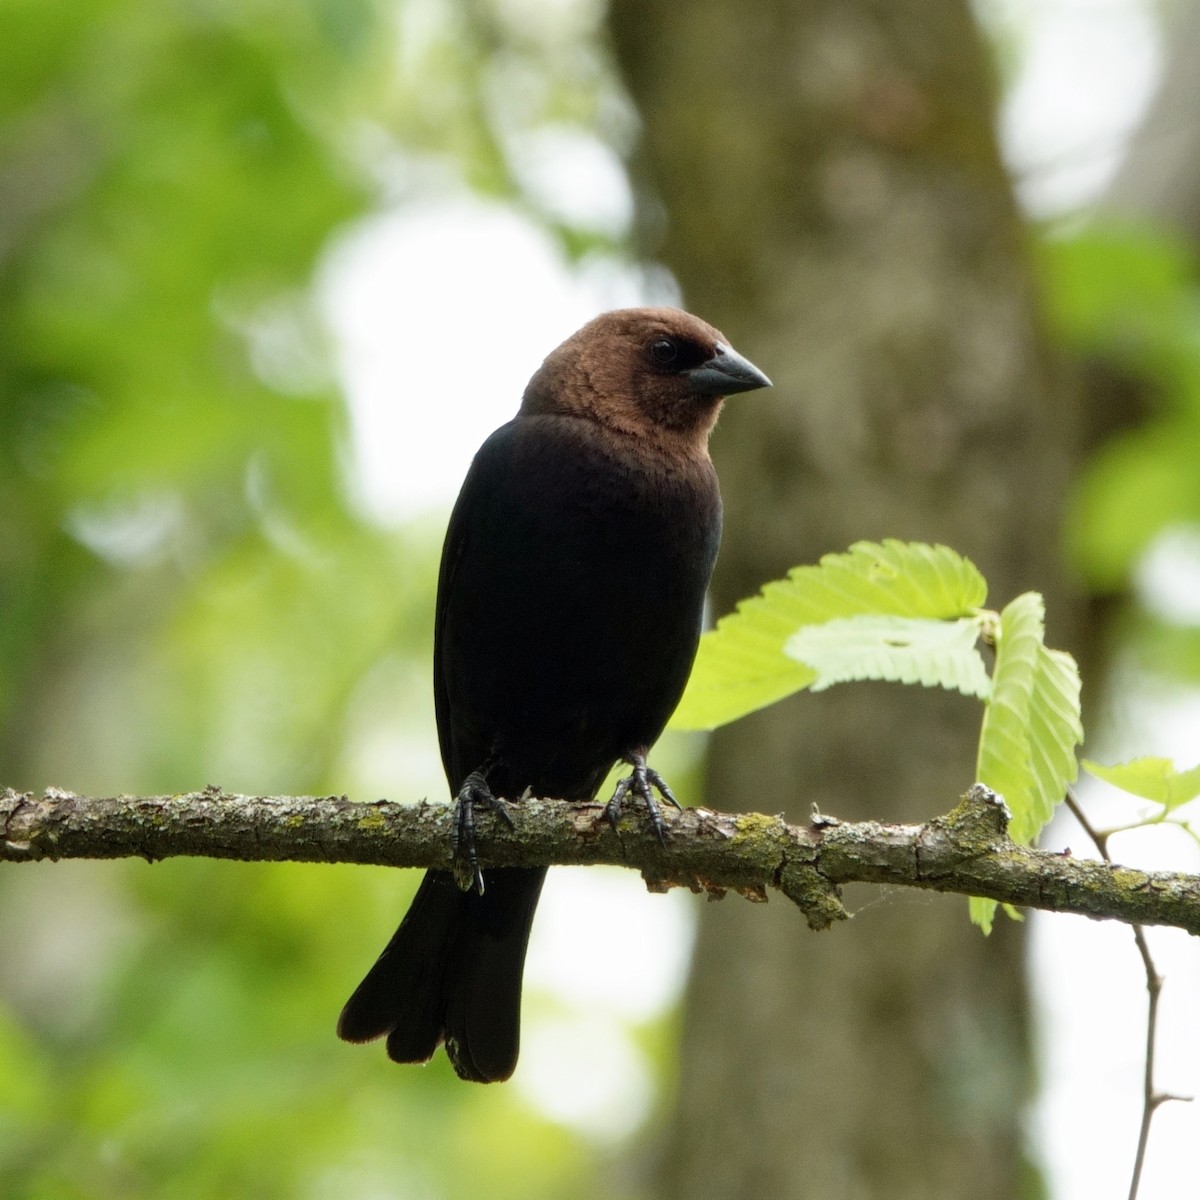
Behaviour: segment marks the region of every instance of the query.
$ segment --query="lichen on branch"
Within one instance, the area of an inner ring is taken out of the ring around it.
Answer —
[[[1200,875],[1146,871],[1017,845],[1007,836],[1008,811],[997,794],[976,783],[950,812],[920,825],[848,822],[817,814],[806,824],[792,824],[780,816],[718,813],[702,807],[664,813],[668,842],[660,848],[643,813],[626,813],[615,831],[602,820],[602,806],[531,797],[510,806],[512,828],[493,817],[481,821],[478,836],[479,860],[489,866],[616,865],[639,870],[652,891],[681,885],[716,896],[732,890],[755,900],[779,890],[801,908],[810,926],[821,929],[846,916],[839,885],[866,882],[988,897],[1007,904],[1132,923],[1170,925],[1200,935]],[[40,794],[0,791],[0,861],[140,857],[151,861],[183,855],[250,861],[338,862],[409,867],[451,868],[451,811],[445,804],[356,803],[344,797],[244,796],[212,787],[182,795],[87,797],[51,788]]]

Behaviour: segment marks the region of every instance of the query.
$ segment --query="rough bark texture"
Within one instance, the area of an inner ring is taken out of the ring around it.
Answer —
[[[1058,526],[1062,497],[1078,454],[1073,404],[1050,378],[1018,215],[994,139],[991,67],[966,0],[768,0],[747,10],[726,0],[614,0],[611,21],[618,59],[644,123],[640,157],[647,244],[680,278],[687,305],[715,322],[776,380],[771,394],[730,403],[713,445],[728,514],[713,600],[718,614],[789,567],[860,539],[887,536],[945,542],[977,561],[1001,602],[1029,587],[1049,594],[1052,645],[1072,646],[1069,604],[1059,584]],[[873,911],[834,937],[804,934],[784,908],[766,914],[728,905],[704,911],[686,1004],[677,1107],[662,1166],[661,1195],[729,1200],[762,1196],[990,1200],[1022,1194],[1021,1112],[1031,1085],[1020,931],[1006,922],[985,942],[957,902],[908,903],[885,892],[859,890],[848,905]],[[972,775],[978,712],[959,698],[861,684],[785,703],[721,731],[711,742],[708,803],[736,810],[804,794],[826,812],[891,820],[921,818],[906,798],[960,788]]]
[[[681,885],[717,898],[731,889],[759,901],[775,888],[797,904],[815,930],[846,918],[839,884],[861,881],[986,896],[1008,903],[1094,917],[1172,925],[1200,935],[1200,876],[1139,870],[1015,846],[1007,836],[1009,813],[997,794],[977,783],[950,813],[920,825],[846,823],[824,815],[803,826],[760,814],[731,815],[698,808],[664,815],[670,841],[661,847],[646,815],[623,818],[616,832],[607,825],[602,805],[529,798],[510,808],[512,826],[490,819],[479,833],[479,854],[490,865],[518,866],[611,864],[639,870],[653,891]],[[50,789],[40,797],[7,789],[0,793],[0,861],[18,862],[42,859],[201,856],[247,861],[331,862],[452,869],[450,807],[444,804],[351,803],[346,797],[253,797],[211,789],[180,795],[96,798]]]

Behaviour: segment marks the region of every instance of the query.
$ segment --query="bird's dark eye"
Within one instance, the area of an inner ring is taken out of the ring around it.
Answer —
[[[651,355],[655,362],[661,365],[669,365],[675,362],[679,354],[679,348],[676,342],[666,337],[660,337],[651,342],[649,349]]]

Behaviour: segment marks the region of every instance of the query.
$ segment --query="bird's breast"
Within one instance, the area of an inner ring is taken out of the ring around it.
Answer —
[[[720,498],[710,463],[680,463],[675,470],[644,462],[577,421],[540,428],[519,428],[484,447],[489,457],[467,481],[480,489],[473,501],[454,580],[442,614],[438,662],[451,719],[470,731],[468,758],[486,742],[517,766],[523,785],[545,792],[583,786],[576,777],[602,775],[617,755],[656,738],[682,693],[695,651],[704,597],[720,534]]]

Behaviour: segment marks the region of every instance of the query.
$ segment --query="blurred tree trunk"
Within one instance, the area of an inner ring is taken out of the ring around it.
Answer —
[[[1063,494],[1080,454],[1073,399],[1054,376],[1041,336],[1021,224],[992,133],[995,99],[990,63],[966,0],[766,0],[748,9],[724,0],[613,0],[611,26],[619,62],[644,123],[638,171],[647,252],[664,260],[681,282],[688,306],[715,322],[776,380],[772,393],[732,401],[713,445],[727,503],[726,534],[713,594],[718,614],[788,568],[867,537],[943,541],[971,557],[989,578],[997,604],[1030,587],[1048,593],[1051,644],[1071,646],[1071,601],[1060,584],[1059,523]],[[969,925],[964,903],[859,890],[846,896],[858,919],[828,934],[813,936],[786,905],[763,910],[732,899],[704,910],[686,1008],[676,1110],[661,1169],[662,1196],[714,1199],[781,1197],[994,1200],[1033,1193],[1020,1126],[1031,1083],[1021,929],[1002,918],[988,941]],[[812,804],[837,816],[917,819],[945,809],[973,778],[979,707],[960,696],[859,684],[792,700],[721,731],[711,743],[707,801],[720,808],[784,808],[801,820]]]
[[[1163,78],[1155,101],[1132,142],[1101,206],[1110,215],[1162,223],[1200,242],[1200,90],[1196,85],[1196,64],[1200,51],[1200,5],[1183,5],[1165,17],[1164,43],[1168,49]]]

